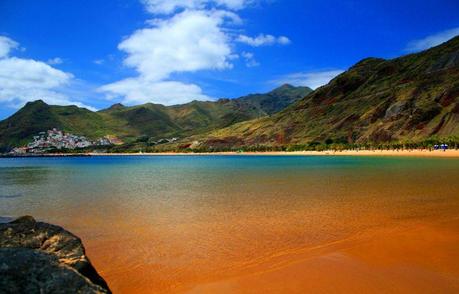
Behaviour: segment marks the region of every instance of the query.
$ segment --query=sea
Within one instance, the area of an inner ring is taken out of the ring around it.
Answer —
[[[60,225],[82,238],[89,257],[115,293],[184,293],[196,290],[198,286],[266,272],[284,266],[275,262],[280,256],[286,256],[282,260],[294,261],[298,253],[383,229],[408,226],[414,223],[439,224],[456,220],[459,216],[459,158],[333,156],[303,156],[188,155],[184,156],[107,156],[20,158],[0,158],[0,218],[7,219],[30,214],[38,220]],[[256,284],[246,289],[240,283],[238,292],[256,293]],[[273,288],[286,293],[296,293],[293,288]],[[448,273],[458,281],[457,270]],[[459,230],[451,232],[459,237]],[[298,293],[305,289],[298,285]]]

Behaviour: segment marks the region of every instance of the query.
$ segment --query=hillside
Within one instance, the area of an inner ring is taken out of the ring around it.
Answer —
[[[39,132],[48,130],[54,128],[65,130],[69,132],[82,134],[93,138],[104,136],[106,132],[110,131],[109,127],[103,119],[97,114],[86,109],[75,106],[51,106],[40,100],[32,102],[29,102],[21,109],[9,118],[0,122],[0,148],[22,145],[33,136],[38,134]]]
[[[0,149],[5,150],[15,146],[23,145],[39,132],[57,128],[74,134],[86,136],[93,139],[107,135],[117,136],[127,142],[131,142],[139,139],[144,140],[189,136],[229,126],[235,123],[265,116],[276,112],[307,95],[312,90],[308,88],[285,85],[265,94],[256,94],[234,99],[222,99],[214,102],[208,101],[194,101],[183,105],[167,106],[149,103],[142,105],[127,107],[120,104],[116,104],[107,109],[96,112],[74,106],[57,106],[49,105],[40,100],[28,103],[12,116],[0,122]]]
[[[108,120],[115,120],[123,123],[122,128],[116,131],[118,133],[129,128],[137,136],[141,136],[146,135],[155,139],[161,137],[186,136],[209,131],[226,127],[236,123],[273,114],[283,109],[292,103],[304,97],[313,90],[305,87],[294,87],[290,85],[284,85],[266,94],[253,94],[235,99],[221,99],[215,102],[207,101],[194,101],[183,105],[165,106],[150,103],[132,107],[125,107],[121,105],[116,105],[99,112]]]
[[[281,86],[266,94],[252,94],[244,97],[240,97],[239,99],[233,101],[238,101],[252,105],[264,112],[270,115],[280,111],[284,109],[288,106],[304,97],[312,91],[312,89],[305,87],[294,87],[288,84],[285,84]]]
[[[459,36],[449,41],[426,51],[390,60],[375,58],[368,58],[359,62],[324,86],[318,89],[275,115],[240,123],[210,133],[205,136],[193,137],[189,141],[200,142],[196,146],[204,148],[232,148],[242,146],[254,146],[258,145],[273,146],[319,143],[368,143],[420,141],[430,139],[459,138]]]

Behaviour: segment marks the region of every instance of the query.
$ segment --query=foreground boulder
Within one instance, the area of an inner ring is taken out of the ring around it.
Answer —
[[[85,250],[80,239],[69,232],[58,226],[36,221],[33,217],[25,216],[9,223],[0,224],[0,293],[111,293],[106,283],[94,268],[85,254]]]

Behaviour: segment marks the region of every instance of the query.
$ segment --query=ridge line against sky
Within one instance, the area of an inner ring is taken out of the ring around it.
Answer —
[[[120,102],[130,105],[150,102],[168,105],[185,103],[194,100],[212,100],[223,97],[236,97],[255,92],[265,92],[284,83],[315,88],[319,87],[361,59],[370,56],[389,58],[426,49],[439,44],[459,34],[459,12],[459,2],[443,1],[441,8],[436,1],[419,1],[417,14],[407,15],[404,6],[409,6],[414,1],[402,1],[398,7],[370,4],[359,1],[310,1],[306,6],[303,1],[223,0],[142,0],[125,1],[121,4],[107,3],[105,8],[93,2],[65,4],[55,0],[46,0],[38,5],[28,1],[0,2],[0,57],[0,119],[5,118],[28,101],[42,99],[48,103],[62,105],[73,104],[93,110],[103,108],[113,103]],[[377,42],[360,37],[364,33],[386,36]],[[379,31],[358,31],[371,24],[378,27]],[[374,13],[380,16],[381,25],[373,21]],[[405,13],[407,20],[400,20],[399,13]],[[92,15],[91,22],[77,21],[87,18]],[[430,22],[423,14],[431,16]],[[106,13],[100,16],[98,9]]]

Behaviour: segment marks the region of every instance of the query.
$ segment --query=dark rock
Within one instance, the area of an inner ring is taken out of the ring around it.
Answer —
[[[394,118],[398,116],[405,110],[406,106],[406,101],[398,101],[389,106],[389,107],[386,111],[384,119],[389,119]]]
[[[36,250],[25,248],[0,248],[0,292],[3,293],[107,293],[104,289],[94,284],[71,267],[60,263],[58,258],[55,255]]]
[[[446,54],[440,57],[428,70],[429,73],[434,72],[441,70],[450,69],[459,66],[459,49],[458,51],[452,52],[448,54]]]
[[[94,268],[85,254],[84,246],[78,237],[58,226],[36,221],[32,216],[25,216],[8,223],[0,224],[0,293],[106,293],[110,293],[107,284]]]

